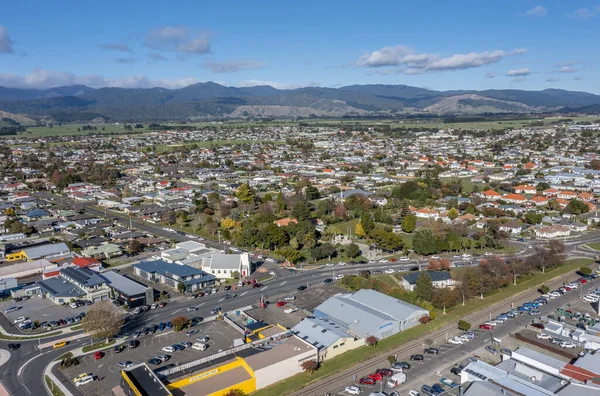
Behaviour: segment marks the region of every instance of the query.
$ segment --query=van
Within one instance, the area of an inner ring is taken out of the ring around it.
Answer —
[[[394,388],[402,384],[406,381],[406,374],[402,372],[396,374],[389,378],[387,382],[387,386],[390,388]]]
[[[77,380],[75,383],[76,386],[79,387],[94,381],[94,378],[90,375],[88,375],[84,377]]]
[[[201,351],[205,351],[208,347],[207,345],[202,343],[197,342],[192,345],[192,349]]]

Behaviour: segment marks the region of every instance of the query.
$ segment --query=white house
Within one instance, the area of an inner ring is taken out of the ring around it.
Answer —
[[[452,287],[455,285],[455,281],[452,278],[450,272],[442,271],[427,271],[427,273],[430,277],[432,281],[432,285],[437,288],[441,288]],[[406,290],[413,291],[415,287],[417,280],[422,273],[417,271],[418,272],[412,272],[404,276],[402,285]]]
[[[569,227],[561,225],[555,225],[549,226],[539,228],[535,230],[536,236],[543,238],[550,238],[565,237],[570,235],[570,231]]]
[[[233,278],[234,271],[238,273],[240,277],[245,277],[251,275],[251,267],[250,256],[248,253],[236,254],[231,254],[215,253],[203,259],[202,266],[203,271],[213,275],[220,279],[224,279]]]

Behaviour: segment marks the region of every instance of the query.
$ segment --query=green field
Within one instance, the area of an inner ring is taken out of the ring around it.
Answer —
[[[136,130],[126,132],[122,125],[115,125],[111,124],[101,125],[93,125],[98,127],[98,131],[84,131],[82,130],[78,131],[77,129],[82,127],[87,124],[63,124],[63,125],[50,128],[46,126],[36,127],[28,127],[26,132],[16,136],[23,137],[57,136],[70,136],[94,134],[112,134],[116,133],[119,134],[134,133],[147,132],[141,129],[136,132]],[[101,131],[103,126],[106,131]],[[4,137],[15,137],[9,135]]]
[[[596,242],[594,243],[588,243],[587,246],[592,249],[599,251],[600,251],[600,242]]]

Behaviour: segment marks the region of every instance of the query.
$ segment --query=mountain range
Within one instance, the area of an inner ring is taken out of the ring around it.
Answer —
[[[86,121],[101,119],[108,121],[141,121],[196,120],[224,118],[270,117],[399,116],[403,114],[431,114],[436,115],[565,112],[588,112],[597,113],[600,109],[600,96],[584,92],[549,89],[541,91],[507,90],[473,90],[439,91],[403,85],[351,85],[338,88],[310,87],[286,90],[265,86],[243,87],[230,87],[207,81],[178,89],[154,88],[102,88],[96,89],[81,85],[66,86],[47,89],[24,89],[0,87],[0,110],[25,117],[65,122]]]

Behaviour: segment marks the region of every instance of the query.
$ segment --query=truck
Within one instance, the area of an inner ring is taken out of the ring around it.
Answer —
[[[394,375],[388,379],[387,386],[391,388],[394,388],[406,382],[407,377],[405,373],[401,372]]]

